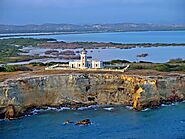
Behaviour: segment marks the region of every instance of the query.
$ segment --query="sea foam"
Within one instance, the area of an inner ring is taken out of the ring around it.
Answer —
[[[76,110],[84,110],[89,109],[93,109],[100,106],[96,105],[89,105],[91,106],[84,107],[80,107]]]
[[[126,106],[127,109],[132,110],[133,110],[133,107],[131,106]]]
[[[110,107],[106,108],[102,108],[105,110],[110,111],[114,109],[113,107]]]

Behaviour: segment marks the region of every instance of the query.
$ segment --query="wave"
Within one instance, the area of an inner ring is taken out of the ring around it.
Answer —
[[[67,107],[61,107],[57,108],[53,107],[48,107],[45,109],[39,109],[37,108],[32,110],[31,115],[25,115],[28,116],[35,115],[42,112],[51,111],[55,111],[59,112],[65,110],[83,110],[90,109],[98,107],[98,105],[93,105],[85,107],[80,107],[76,109]]]
[[[172,103],[170,104],[161,104],[161,107],[165,107],[174,106],[178,104],[176,103]]]
[[[105,110],[110,111],[114,109],[113,107],[110,107],[106,108],[102,108]]]
[[[91,106],[77,108],[77,110],[82,110],[91,109],[99,107],[99,105],[89,105]]]
[[[135,109],[131,106],[126,106],[127,109],[131,110]]]
[[[42,112],[51,111],[58,111],[67,110],[71,110],[71,108],[67,107],[62,107],[58,108],[52,107],[47,107],[47,109],[37,109],[39,108],[34,109],[31,113],[31,115],[26,115],[28,116],[35,115]]]
[[[140,110],[143,112],[151,110],[150,108],[145,108],[147,109]]]

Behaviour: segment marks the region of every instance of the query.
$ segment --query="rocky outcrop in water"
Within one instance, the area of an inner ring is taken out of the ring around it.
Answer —
[[[149,107],[156,107],[163,103],[170,103],[178,101],[185,99],[185,76],[183,75],[158,77],[156,76],[151,77],[139,76],[124,75],[120,74],[89,74],[78,73],[74,74],[47,75],[30,76],[28,77],[23,77],[16,79],[10,79],[0,83],[0,113],[2,118],[2,114],[9,119],[20,115],[24,113],[30,108],[52,106],[56,107],[61,106],[66,106],[76,108],[82,106],[87,106],[93,104],[102,104],[125,105],[129,105],[134,107],[134,109],[140,110]],[[11,109],[7,106],[13,106],[13,114]]]

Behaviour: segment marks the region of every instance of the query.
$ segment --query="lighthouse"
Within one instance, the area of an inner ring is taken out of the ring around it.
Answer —
[[[103,62],[90,59],[88,61],[87,52],[85,49],[86,48],[83,48],[80,55],[80,60],[78,61],[70,61],[69,64],[69,68],[85,69],[89,68],[87,69],[91,69],[90,68],[94,69],[98,69],[103,68]]]
[[[81,53],[80,55],[81,57],[81,68],[88,68],[87,54],[87,51],[84,49],[86,48],[84,48]]]

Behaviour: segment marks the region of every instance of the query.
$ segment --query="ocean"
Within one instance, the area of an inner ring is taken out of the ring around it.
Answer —
[[[11,121],[0,121],[0,138],[3,139],[94,139],[98,138],[105,139],[185,139],[185,103],[179,103],[172,105],[162,105],[162,107],[153,110],[147,109],[140,112],[134,111],[128,108],[119,106],[95,107],[87,109],[73,110],[54,110],[50,109],[46,111],[47,110],[34,111],[35,115],[25,117],[17,120]],[[72,123],[67,125],[62,124],[64,121],[69,120],[75,122],[84,119],[90,119],[92,123],[91,125],[82,126],[78,126]]]

